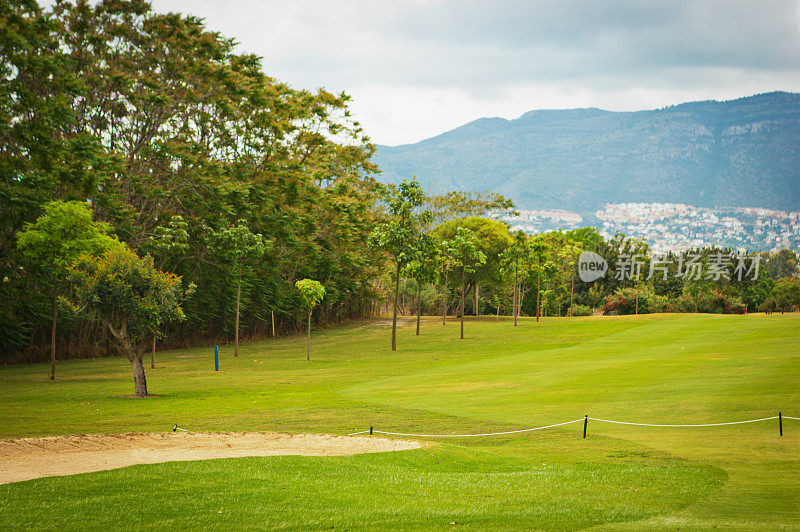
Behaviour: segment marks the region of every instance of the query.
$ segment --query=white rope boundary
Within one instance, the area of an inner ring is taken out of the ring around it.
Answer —
[[[652,424],[611,420],[591,417],[587,417],[565,422],[543,426],[518,430],[475,434],[424,434],[392,432],[373,430],[365,430],[347,434],[349,436],[353,436],[363,434],[378,434],[415,437],[449,438],[470,437],[479,437],[514,434],[542,430],[576,423],[587,420],[609,423],[638,426],[676,428],[697,427],[706,427],[732,425],[751,423],[779,419],[779,416],[775,416],[741,421],[700,424]],[[781,415],[782,419],[800,420],[800,418],[796,417]]]
[[[765,421],[769,420],[778,419],[778,416],[777,416],[763,418],[731,422],[712,423],[704,424],[651,424],[632,422],[618,421],[589,417],[588,420],[618,424],[654,427],[708,427],[715,426],[732,425],[750,423]],[[787,416],[783,416],[783,418],[787,418]]]
[[[519,430],[476,434],[426,434],[404,433],[388,432],[375,430],[371,431],[369,430],[357,432],[347,435],[351,436],[359,434],[370,433],[370,432],[379,434],[403,436],[424,437],[477,437],[503,435],[527,432],[541,430],[575,423],[584,421],[584,417],[580,419],[544,426]]]

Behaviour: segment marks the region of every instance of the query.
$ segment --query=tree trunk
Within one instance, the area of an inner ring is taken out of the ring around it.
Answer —
[[[104,316],[103,320],[108,330],[116,339],[119,345],[123,350],[131,364],[134,376],[135,394],[136,397],[148,397],[147,387],[144,369],[142,362],[144,353],[146,349],[143,344],[141,349],[130,341],[128,335],[127,320],[123,317],[120,329],[116,330],[108,319]]]
[[[478,316],[478,301],[480,301],[479,290],[478,285],[479,287],[479,282],[476,278],[475,283],[475,315]]]
[[[417,306],[417,310],[416,331],[416,335],[419,336],[420,332],[420,328],[421,306],[421,283],[418,279],[417,285],[418,283]]]
[[[310,345],[311,319],[313,310],[313,306],[309,311],[308,317],[307,332],[307,361],[310,361]]]
[[[136,397],[148,397],[147,385],[141,355],[134,353],[128,353],[129,358],[133,371],[134,376],[135,392]]]
[[[497,311],[496,318],[496,322],[499,322],[500,306],[500,299],[498,296],[497,302],[497,306],[496,313]]]
[[[448,270],[446,267],[444,270],[444,281],[443,304],[443,325],[446,325],[447,306],[448,284]]]
[[[51,352],[50,361],[51,365],[50,370],[50,380],[55,380],[55,371],[56,349],[56,335],[58,311],[58,302],[56,285],[54,279],[53,298],[53,315],[51,335]]]
[[[240,308],[241,281],[241,274],[239,274],[237,280],[237,288],[236,311],[235,336],[235,347],[234,356],[238,358],[239,338],[239,330]]]
[[[537,265],[537,293],[536,298],[537,296],[536,309],[536,321],[538,322],[539,321],[540,309],[540,284],[541,272]]]
[[[518,266],[515,260],[515,266],[514,289],[514,296],[513,300],[514,307],[513,312],[514,322],[514,326],[517,326],[518,302],[519,297],[518,284]]]
[[[156,345],[156,341],[155,334],[152,340],[151,365],[151,369],[155,369],[155,357]]]
[[[407,279],[403,279],[403,292],[400,293],[400,313],[404,315],[405,315],[405,295],[407,284]]]
[[[274,310],[271,310],[271,319],[272,335],[273,339],[275,336],[275,327]]]
[[[392,335],[391,340],[391,350],[396,352],[396,331],[397,321],[398,301],[398,297],[400,281],[400,273],[401,265],[398,259],[396,268],[395,291],[394,295],[393,310]]]
[[[574,280],[575,276],[573,271],[571,286],[570,300],[570,304],[569,315],[571,318],[573,314],[574,290]]]
[[[461,296],[460,305],[461,331],[460,338],[464,340],[464,313],[465,291],[465,269],[462,265],[461,272]]]

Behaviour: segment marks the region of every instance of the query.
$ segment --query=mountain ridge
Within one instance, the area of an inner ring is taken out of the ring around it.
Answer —
[[[427,190],[437,194],[451,190],[493,190],[513,198],[522,208],[557,208],[590,214],[607,203],[646,202],[682,203],[711,208],[747,206],[800,211],[800,94],[779,91],[730,100],[688,102],[653,110],[623,112],[589,108],[529,111],[515,119],[481,118],[420,142],[396,146],[378,146],[376,160],[382,171],[382,180],[393,183],[416,174]]]

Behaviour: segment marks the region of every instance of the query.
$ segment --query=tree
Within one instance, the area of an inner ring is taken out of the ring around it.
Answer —
[[[313,309],[325,296],[325,289],[322,284],[317,281],[309,279],[303,279],[295,282],[295,287],[299,290],[304,307],[308,309],[307,336],[307,361],[310,361],[311,320]]]
[[[420,335],[421,301],[421,297],[422,287],[424,283],[430,283],[435,281],[439,262],[438,250],[434,240],[428,234],[423,234],[419,241],[416,255],[416,259],[408,263],[405,269],[407,274],[415,280],[417,284],[417,308],[416,335]]]
[[[148,247],[153,250],[154,264],[164,271],[174,273],[175,263],[169,266],[171,258],[184,256],[189,249],[188,239],[189,237],[187,229],[188,225],[179,214],[171,217],[169,223],[165,226],[159,226],[155,228],[153,235],[148,243]],[[153,335],[152,343],[151,364],[151,369],[155,369],[155,361],[156,341],[157,335]]]
[[[472,310],[475,315],[479,314],[480,304],[480,288],[482,284],[488,284],[500,282],[500,256],[512,242],[507,223],[483,217],[472,216],[467,218],[450,220],[440,224],[432,231],[440,240],[448,240],[453,238],[458,227],[463,227],[472,231],[478,242],[478,249],[484,253],[486,259],[483,265],[477,266],[467,277],[467,293],[472,289],[474,296]]]
[[[109,248],[116,241],[108,235],[110,228],[108,224],[92,221],[92,209],[86,203],[54,201],[45,205],[43,214],[34,223],[26,225],[24,230],[18,236],[17,246],[23,253],[50,271],[52,286],[52,327],[51,332],[50,379],[55,380],[56,334],[58,315],[58,301],[60,287],[70,268],[81,256],[88,254],[98,254]]]
[[[419,248],[419,243],[422,236],[422,229],[430,220],[430,213],[420,210],[425,201],[425,192],[414,177],[411,181],[405,180],[387,195],[386,199],[388,215],[388,220],[377,227],[370,236],[372,246],[389,254],[395,264],[394,279],[394,293],[391,350],[396,351],[396,337],[397,309],[401,269],[416,258]]]
[[[534,263],[536,280],[536,305],[535,309],[537,322],[539,321],[540,313],[540,302],[541,280],[543,272],[543,262],[546,260],[548,249],[547,243],[539,239],[534,239],[529,242],[530,246],[530,257]]]
[[[514,326],[517,326],[517,319],[522,298],[520,292],[520,269],[526,267],[530,254],[530,248],[524,232],[520,230],[513,234],[513,240],[511,244],[500,256],[500,262],[504,265],[504,269],[512,274],[513,278],[513,319]]]
[[[193,284],[183,288],[181,277],[156,270],[151,256],[140,257],[124,244],[117,244],[97,258],[86,256],[72,269],[72,276],[76,283],[78,304],[88,307],[98,312],[103,322],[127,357],[133,369],[135,397],[146,397],[148,393],[142,359],[152,336],[159,333],[161,323],[186,319],[180,304],[193,292]]]
[[[576,264],[582,249],[582,243],[578,242],[568,241],[561,250],[558,255],[564,267],[564,277],[569,279],[570,290],[569,288],[570,300],[568,310],[570,318],[572,315],[572,311],[574,300],[574,288],[575,278],[577,274]]]
[[[468,217],[475,217],[484,216],[490,213],[501,214],[517,215],[513,201],[495,192],[474,192],[452,191],[442,195],[429,196],[426,201],[427,207],[432,214],[432,220],[438,223],[453,219],[464,219]]]
[[[240,317],[240,309],[243,268],[262,257],[266,249],[266,244],[261,234],[255,234],[250,231],[246,220],[240,219],[236,225],[211,234],[210,239],[210,247],[221,260],[221,264],[232,268],[235,277],[236,287],[235,328],[235,337],[234,356],[238,358]]]
[[[464,313],[465,291],[465,276],[467,272],[472,272],[476,267],[485,263],[486,258],[484,254],[478,247],[478,239],[471,230],[463,227],[458,227],[456,234],[450,243],[456,265],[461,270],[461,296],[460,305],[461,333],[460,339],[464,339]]]
[[[443,272],[443,291],[442,324],[446,326],[446,321],[448,306],[448,297],[449,287],[448,278],[450,269],[455,266],[452,250],[450,246],[450,242],[446,240],[443,240],[438,243],[438,249],[441,267]]]
[[[792,311],[800,306],[800,278],[796,277],[783,277],[778,280],[773,287],[770,296],[767,300],[771,303],[773,307],[783,313]]]
[[[767,275],[774,279],[778,279],[795,276],[799,275],[798,265],[800,262],[797,255],[792,250],[786,249],[782,249],[776,253],[767,255],[764,267]]]

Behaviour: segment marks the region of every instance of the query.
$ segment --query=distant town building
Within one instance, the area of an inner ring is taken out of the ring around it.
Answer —
[[[750,207],[722,209],[701,208],[683,204],[659,203],[622,203],[606,205],[595,213],[596,221],[585,221],[580,214],[562,210],[532,210],[520,209],[517,217],[503,217],[516,230],[521,229],[528,233],[538,233],[556,229],[568,230],[587,225],[597,226],[608,239],[618,232],[631,236],[645,238],[656,252],[679,251],[702,246],[730,247],[755,251],[779,250],[785,247],[800,252],[800,212],[788,212]]]

